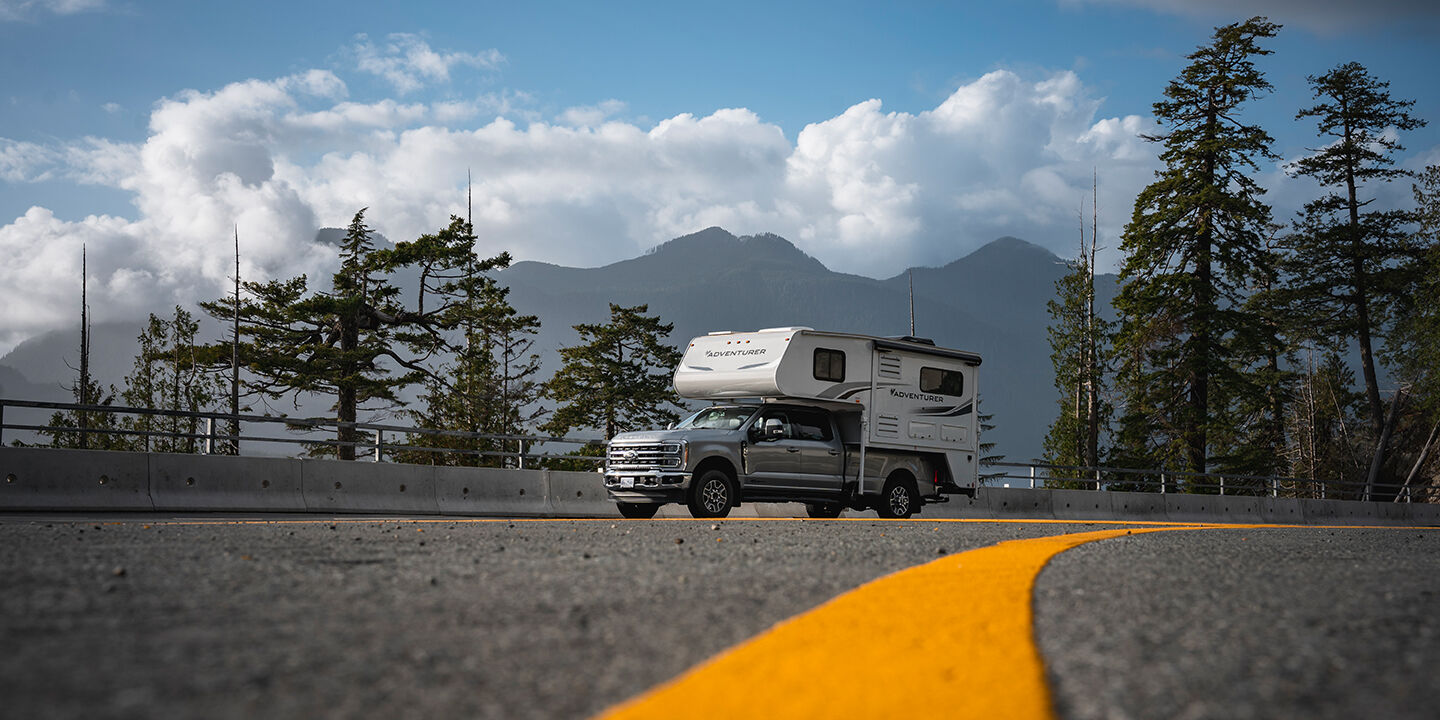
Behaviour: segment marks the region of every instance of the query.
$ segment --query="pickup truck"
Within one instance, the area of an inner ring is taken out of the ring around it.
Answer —
[[[925,502],[942,502],[940,460],[926,453],[869,448],[865,455],[864,487],[856,485],[860,458],[860,413],[786,402],[716,405],[700,410],[669,429],[618,434],[608,442],[603,484],[625,518],[650,518],[665,503],[684,503],[694,517],[721,518],[742,502],[802,502],[811,517],[836,517],[847,507],[857,510],[875,509],[881,517],[903,518],[913,515]]]

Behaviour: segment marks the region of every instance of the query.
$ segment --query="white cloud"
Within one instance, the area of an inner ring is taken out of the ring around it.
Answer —
[[[134,198],[135,218],[95,217],[69,223],[38,207],[0,230],[0,254],[20,260],[0,269],[0,296],[27,297],[26,304],[0,303],[0,349],[69,317],[80,242],[90,242],[97,320],[135,318],[170,304],[220,296],[229,270],[231,233],[239,224],[245,277],[326,276],[334,251],[312,243],[318,226],[344,226],[357,209],[368,206],[367,222],[393,240],[440,228],[451,213],[464,213],[466,171],[474,174],[474,216],[483,252],[509,250],[518,257],[585,266],[628,258],[670,238],[716,224],[740,234],[775,231],[836,270],[884,277],[911,265],[948,263],[1000,235],[1013,234],[1070,253],[1078,209],[1089,198],[1092,167],[1100,174],[1102,235],[1113,239],[1156,162],[1136,134],[1148,121],[1140,117],[1096,118],[1100,102],[1072,72],[1033,78],[998,70],[960,87],[936,108],[916,114],[884,111],[880,99],[859,102],[838,116],[804,127],[792,145],[779,128],[744,108],[722,109],[705,116],[682,114],[647,127],[614,119],[626,109],[618,100],[566,110],[551,122],[533,118],[521,94],[485,95],[430,104],[350,101],[345,83],[331,72],[315,71],[270,81],[246,80],[209,92],[188,91],[154,105],[147,140],[136,145],[89,137],[57,149],[7,141],[0,145],[0,177],[12,183],[51,175],[125,190]],[[522,108],[466,128],[501,105]]]
[[[0,0],[0,22],[32,19],[41,14],[70,15],[100,10],[106,6],[106,0]]]
[[[397,33],[388,35],[383,46],[377,48],[365,34],[358,35],[351,49],[356,59],[358,69],[384,79],[403,95],[420,89],[429,83],[449,83],[451,69],[457,66],[468,66],[480,69],[496,70],[505,60],[497,50],[489,49],[474,53],[434,51],[419,35]]]

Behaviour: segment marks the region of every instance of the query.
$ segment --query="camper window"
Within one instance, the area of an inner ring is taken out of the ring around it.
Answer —
[[[830,349],[818,348],[814,352],[813,376],[816,380],[836,382],[842,382],[845,377],[845,355],[843,351]]]
[[[963,395],[964,387],[964,378],[962,373],[958,371],[926,367],[922,367],[920,374],[920,388],[922,392],[932,392],[944,395],[959,397]]]

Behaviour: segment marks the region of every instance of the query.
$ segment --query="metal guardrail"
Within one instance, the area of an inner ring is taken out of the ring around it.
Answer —
[[[1163,469],[1141,469],[1098,466],[1075,466],[1034,463],[992,462],[985,467],[1016,469],[1025,472],[986,474],[989,480],[1013,480],[1030,489],[1055,489],[1118,490],[1165,493],[1174,492],[1237,496],[1359,500],[1381,502],[1412,502],[1417,492],[1423,493],[1427,488],[1380,482],[1368,486],[1362,482],[1336,482],[1281,476],[1189,472]]]
[[[527,435],[493,434],[423,428],[378,423],[344,422],[320,418],[299,418],[283,416],[164,410],[106,405],[86,405],[0,398],[0,447],[6,443],[6,430],[36,433],[70,432],[83,435],[195,440],[198,454],[219,454],[227,443],[274,443],[332,447],[350,447],[380,463],[388,454],[417,452],[512,459],[518,468],[524,468],[527,461],[561,460],[603,463],[605,457],[534,452],[535,446],[548,443],[584,446],[596,442],[590,439]],[[203,431],[191,432],[136,429],[132,427],[96,427],[58,426],[5,422],[7,408],[46,410],[99,415],[164,417],[201,421]],[[233,435],[219,431],[220,425],[232,422],[243,428],[244,424],[284,425],[287,430],[312,432],[327,429],[352,429],[368,436],[356,441],[238,433]],[[413,439],[443,437],[474,441],[515,442],[517,451],[437,447],[415,444]],[[392,440],[397,436],[405,438],[404,442]],[[393,439],[387,443],[386,433]]]

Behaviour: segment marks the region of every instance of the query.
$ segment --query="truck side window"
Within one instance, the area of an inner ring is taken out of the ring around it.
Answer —
[[[836,382],[842,382],[845,377],[845,355],[843,351],[823,348],[818,348],[814,351],[813,376],[816,380]]]
[[[964,387],[964,375],[958,371],[926,367],[922,367],[920,373],[920,391],[925,392],[933,392],[945,395],[959,397],[963,395]]]
[[[825,413],[812,410],[795,409],[788,411],[792,425],[792,431],[797,439],[829,442],[833,437],[829,416]]]

